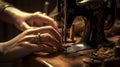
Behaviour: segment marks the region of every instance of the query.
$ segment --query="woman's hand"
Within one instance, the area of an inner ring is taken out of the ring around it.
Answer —
[[[49,54],[50,53],[59,52],[57,51],[62,51],[63,49],[61,39],[61,37],[57,30],[55,29],[51,26],[46,26],[42,27],[37,27],[36,29],[36,27],[28,29],[29,30],[26,30],[22,33],[17,36],[9,41],[8,41],[4,43],[0,43],[0,59],[1,59],[0,61],[7,61],[11,60],[9,61],[16,59],[21,58],[34,52],[44,52]]]
[[[40,12],[30,13],[22,11],[13,7],[9,7],[5,8],[5,9],[2,15],[0,16],[2,20],[7,21],[5,22],[13,23],[18,29],[23,31],[31,27],[35,27],[48,26],[48,25],[53,27],[56,28],[57,28],[57,24],[56,21],[43,13]]]
[[[21,45],[24,46],[22,47],[27,46],[27,45],[34,48],[34,51],[44,51],[44,50],[49,52],[53,52],[50,50],[57,51],[63,50],[61,39],[61,36],[58,31],[51,26],[45,26],[43,27],[31,28],[25,31],[13,39],[7,42],[8,43],[5,43],[10,45],[6,48],[9,48],[9,46],[13,46],[11,47],[12,49],[14,45],[14,47],[17,46]],[[40,33],[39,35],[39,39],[37,36],[38,36],[38,33]],[[36,40],[39,42],[34,42]],[[28,44],[26,45],[26,42],[28,42]],[[25,41],[25,46],[24,44]],[[40,49],[37,49],[38,48]]]
[[[45,26],[43,27],[39,27],[35,28],[37,27],[29,29],[28,29],[26,33],[27,36],[26,36],[19,40],[21,41],[19,42],[24,41],[30,41],[32,43],[36,43],[42,45],[40,44],[44,44],[44,46],[51,47],[56,50],[59,51],[59,50],[63,50],[61,39],[61,36],[59,32],[51,26]]]

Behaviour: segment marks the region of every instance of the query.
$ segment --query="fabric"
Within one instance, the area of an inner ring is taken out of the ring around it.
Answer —
[[[0,13],[2,13],[3,12],[5,8],[12,6],[13,5],[8,4],[8,3],[1,0],[0,1]]]

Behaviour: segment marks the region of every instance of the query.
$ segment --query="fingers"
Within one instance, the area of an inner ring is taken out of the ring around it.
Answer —
[[[43,33],[45,34],[41,34],[41,40],[40,38],[41,43],[45,44],[49,46],[54,47],[59,50],[63,49],[62,48],[62,43],[61,43],[57,40],[51,35],[47,33]]]
[[[33,44],[38,44],[37,42],[38,42],[37,37],[36,37],[37,33],[41,33],[41,35],[40,35],[40,40],[39,41],[40,41],[40,44],[45,44],[47,47],[46,48],[50,47],[49,48],[52,48],[54,50],[54,49],[57,49],[57,50],[63,50],[63,47],[62,47],[61,36],[60,33],[57,31],[52,26],[44,26],[44,27],[39,27],[39,28],[30,28],[30,29],[28,29],[27,31],[25,31],[26,32],[26,36],[25,36],[19,40],[19,42],[22,42],[22,41],[30,41],[31,43],[33,43]],[[32,40],[34,40],[34,42]],[[32,42],[31,41],[32,41]],[[35,42],[36,41],[36,42]]]
[[[25,36],[21,39],[18,41],[21,42],[28,41],[32,43],[40,45],[38,44],[47,44],[45,45],[56,49],[60,50],[64,49],[62,47],[62,42],[61,44],[58,40],[48,33],[43,33],[45,34],[40,34],[39,38],[40,37],[39,39],[37,36],[38,35],[29,35]]]
[[[21,42],[17,45],[23,48],[25,48],[26,51],[35,52],[39,52],[37,51],[41,52],[52,53],[58,51],[54,49],[54,48],[46,46],[47,45],[42,44],[38,46],[37,44],[29,43],[31,42],[23,41],[25,42]]]
[[[18,41],[20,42],[27,41],[36,40],[36,38],[37,40],[36,35],[27,35],[23,37]]]
[[[30,28],[30,26],[25,22],[21,22],[21,24],[15,24],[15,25],[19,30],[23,31]]]
[[[61,42],[61,38],[62,40],[60,33],[57,31],[51,26],[46,26],[37,28],[30,29],[28,30],[28,34],[32,34],[34,31],[34,34],[37,33],[35,34],[39,33],[44,34],[44,33],[48,33],[54,37],[60,42]]]
[[[18,46],[25,47],[35,48],[39,46],[36,44],[31,43],[28,41],[21,41],[23,42],[19,42],[18,45]]]
[[[33,15],[33,19],[35,23],[39,26],[40,21],[41,22],[45,24],[43,25],[50,25],[56,28],[57,26],[57,22],[56,21],[45,14],[40,12],[35,12]]]

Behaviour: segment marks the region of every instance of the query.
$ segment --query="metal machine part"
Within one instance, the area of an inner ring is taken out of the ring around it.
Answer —
[[[84,45],[84,43],[85,43],[92,48],[97,48],[99,46],[109,46],[113,45],[113,42],[112,41],[108,41],[106,37],[105,38],[104,29],[108,29],[111,28],[114,23],[115,19],[115,12],[116,4],[116,0],[58,0],[58,13],[57,17],[59,17],[59,20],[64,21],[63,30],[63,42],[67,43],[67,37],[66,33],[68,28],[70,28],[70,25],[71,27],[73,21],[76,16],[83,16],[87,18],[86,22],[85,23],[85,29],[82,37],[81,38],[80,43],[79,41],[80,45],[82,42],[83,44]],[[86,46],[84,46],[81,47],[83,48]],[[78,44],[77,42],[76,46]],[[72,47],[71,49],[73,49]],[[82,50],[84,49],[80,49]]]

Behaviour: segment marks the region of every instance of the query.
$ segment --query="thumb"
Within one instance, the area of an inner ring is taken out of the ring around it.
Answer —
[[[17,24],[15,25],[19,30],[23,31],[30,28],[30,26],[25,22],[21,22],[21,24]]]

